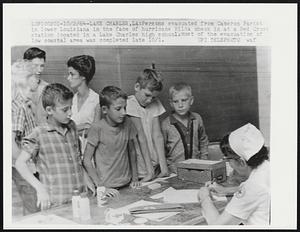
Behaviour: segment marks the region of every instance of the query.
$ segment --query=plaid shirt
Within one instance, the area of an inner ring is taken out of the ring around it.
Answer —
[[[72,197],[73,188],[80,188],[83,184],[83,172],[81,164],[79,141],[75,124],[72,120],[65,129],[60,128],[48,123],[43,124],[35,128],[31,134],[23,139],[22,144],[24,150],[31,154],[32,157],[36,157],[37,163],[36,163],[38,171],[40,175],[40,180],[46,187],[49,193],[52,206],[56,206],[70,201]]]
[[[26,101],[22,95],[18,92],[15,97],[12,101],[12,131],[17,133],[16,134],[16,143],[20,145],[21,147],[21,141],[23,137],[29,135],[37,125],[36,122],[34,115],[30,106]],[[13,160],[12,162],[14,166],[14,164],[17,157],[13,156]]]
[[[17,93],[17,94],[13,100],[12,98],[12,131],[16,132],[20,131],[22,135],[22,137],[26,136],[31,133],[33,129],[37,126],[36,121],[34,117],[34,115],[29,104],[26,103],[26,101],[20,93]]]

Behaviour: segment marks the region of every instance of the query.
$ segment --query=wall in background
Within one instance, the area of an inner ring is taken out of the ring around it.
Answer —
[[[66,62],[69,57],[77,55],[86,54],[94,56],[96,61],[96,74],[90,85],[92,89],[98,91],[107,85],[115,85],[120,87],[129,94],[133,94],[133,86],[140,71],[150,66],[152,62],[156,63],[156,68],[162,72],[164,88],[160,96],[161,100],[167,111],[171,111],[168,101],[168,89],[174,82],[183,81],[189,83],[192,87],[195,100],[192,110],[198,112],[203,118],[210,141],[218,141],[226,133],[248,122],[266,129],[269,122],[268,110],[261,110],[260,103],[263,99],[265,86],[261,85],[262,75],[259,71],[265,72],[265,66],[269,64],[264,62],[266,50],[260,49],[258,54],[255,47],[223,47],[179,46],[111,46],[39,46],[47,52],[47,61],[43,78],[49,82],[59,82],[68,85],[66,78],[67,72]],[[22,57],[23,53],[28,47],[21,46],[12,48],[12,61]],[[257,60],[263,64],[257,64]],[[162,118],[166,117],[165,113]]]

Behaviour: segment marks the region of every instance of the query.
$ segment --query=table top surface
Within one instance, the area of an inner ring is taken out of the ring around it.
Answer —
[[[162,182],[158,182],[161,186],[159,189],[152,190],[146,186],[137,189],[133,189],[129,187],[125,187],[119,190],[120,196],[113,198],[109,198],[108,202],[102,207],[98,207],[96,197],[89,197],[90,201],[91,219],[86,221],[81,221],[78,219],[73,219],[72,208],[72,204],[66,204],[56,208],[51,209],[27,216],[25,217],[31,217],[39,214],[48,215],[53,214],[75,222],[80,224],[101,225],[109,225],[109,223],[105,221],[105,215],[104,211],[109,208],[116,209],[130,204],[140,200],[162,203],[162,200],[155,200],[149,197],[161,192],[170,187],[177,189],[199,189],[203,184],[180,180],[176,177],[172,177]],[[149,220],[143,225],[180,225],[207,224],[201,212],[201,207],[199,203],[188,203],[186,204],[179,204],[185,207],[183,211],[162,221],[155,221]],[[129,214],[125,216],[121,223],[135,225],[135,216]],[[224,209],[226,202],[215,202],[216,207],[220,211]]]

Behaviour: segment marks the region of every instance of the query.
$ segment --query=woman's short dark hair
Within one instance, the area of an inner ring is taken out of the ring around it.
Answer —
[[[95,67],[95,60],[92,56],[86,55],[78,55],[80,56],[75,56],[70,58],[67,62],[67,66],[70,67],[74,68],[75,70],[79,72],[80,75],[86,78],[86,83],[88,84],[92,79],[95,73],[96,68]]]
[[[269,160],[269,152],[267,148],[268,147],[263,146],[260,150],[247,161],[248,166],[249,166],[253,169],[255,169],[256,168],[266,160]]]

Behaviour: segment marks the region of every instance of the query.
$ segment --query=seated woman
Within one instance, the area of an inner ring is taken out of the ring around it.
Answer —
[[[198,196],[204,216],[208,224],[221,225],[237,225],[241,223],[251,225],[268,225],[270,221],[270,168],[268,152],[267,148],[264,145],[264,139],[261,133],[256,127],[249,123],[225,136],[221,142],[221,149],[224,154],[224,158],[228,160],[231,167],[241,175],[247,177],[246,181],[242,182],[223,212],[219,214],[211,199],[210,194],[214,187],[202,187],[199,191]]]

